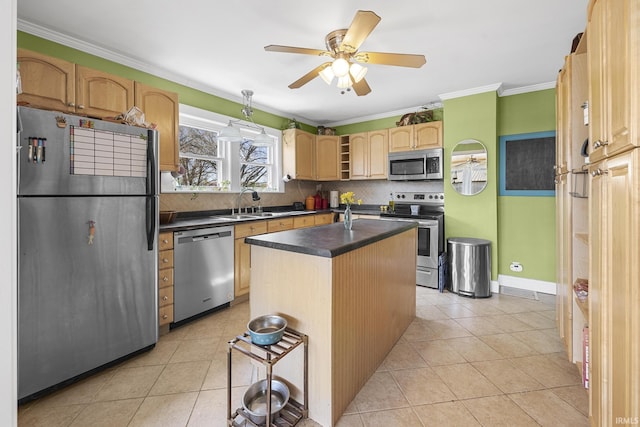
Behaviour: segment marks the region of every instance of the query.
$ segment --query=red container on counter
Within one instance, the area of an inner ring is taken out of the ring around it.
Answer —
[[[321,210],[322,208],[322,198],[319,192],[314,197],[314,204],[315,210]]]
[[[328,209],[328,199],[324,198],[322,198],[322,209],[324,210]]]

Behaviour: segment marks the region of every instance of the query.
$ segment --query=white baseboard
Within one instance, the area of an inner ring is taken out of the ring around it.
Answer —
[[[505,275],[498,275],[498,291],[500,286],[505,286],[513,288],[554,295],[556,294],[556,282],[549,282],[532,279],[522,278]],[[493,292],[495,282],[492,282],[492,290]]]

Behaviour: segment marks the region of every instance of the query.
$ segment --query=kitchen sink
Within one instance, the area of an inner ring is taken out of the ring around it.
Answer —
[[[257,215],[247,214],[235,214],[231,215],[224,215],[215,217],[221,219],[226,220],[238,220],[255,219]]]

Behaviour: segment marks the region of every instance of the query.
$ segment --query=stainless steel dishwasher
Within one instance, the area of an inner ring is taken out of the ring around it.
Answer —
[[[181,321],[228,303],[234,299],[234,226],[224,226],[174,232],[174,324]]]

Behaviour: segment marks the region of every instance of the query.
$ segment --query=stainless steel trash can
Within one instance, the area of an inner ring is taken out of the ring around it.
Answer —
[[[477,297],[491,297],[491,242],[487,240],[474,238],[449,238],[447,241],[447,247],[449,263],[449,290],[459,295]]]

